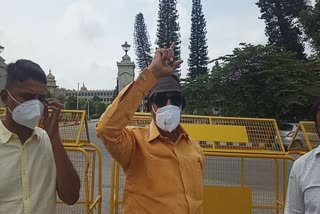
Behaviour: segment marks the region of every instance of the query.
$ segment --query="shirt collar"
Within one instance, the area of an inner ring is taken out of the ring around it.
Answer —
[[[8,142],[9,142],[9,140],[13,134],[13,133],[8,130],[4,125],[2,121],[0,119],[0,144],[4,144]]]
[[[5,144],[9,142],[10,138],[14,135],[15,135],[15,134],[8,130],[4,125],[1,119],[0,121],[0,144]],[[40,136],[40,134],[39,130],[36,126],[34,133],[33,131],[32,137],[37,137],[38,140]]]
[[[160,136],[160,133],[153,119],[152,118],[149,128],[149,136],[148,140],[149,142],[153,140],[159,136]]]
[[[160,133],[157,126],[156,125],[153,119],[152,120],[149,127],[149,134],[148,141],[150,142],[160,136]],[[188,143],[191,143],[191,140],[190,140],[188,135],[181,125],[179,124],[177,128],[179,132],[180,133],[181,133],[179,138],[184,137],[187,139]]]
[[[320,144],[315,150],[315,154],[318,155],[320,152]]]
[[[181,133],[180,136],[181,139],[183,137],[186,138],[188,143],[191,143],[191,139],[190,139],[188,134],[183,127],[179,124],[178,128],[177,126],[179,132]]]

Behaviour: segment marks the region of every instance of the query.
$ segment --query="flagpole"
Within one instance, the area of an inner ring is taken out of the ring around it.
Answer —
[[[79,110],[79,82],[78,82],[77,95],[77,110]]]

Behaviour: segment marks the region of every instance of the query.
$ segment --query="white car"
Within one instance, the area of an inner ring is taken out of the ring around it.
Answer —
[[[283,143],[285,148],[287,149],[297,128],[298,128],[298,123],[280,123],[278,126]]]

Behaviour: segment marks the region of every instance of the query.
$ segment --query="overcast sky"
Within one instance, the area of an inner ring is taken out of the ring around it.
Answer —
[[[120,61],[124,53],[121,46],[125,41],[133,45],[134,18],[137,13],[143,12],[153,49],[155,48],[158,7],[159,0],[37,0],[0,0],[1,9],[0,18],[0,45],[6,48],[1,55],[6,61],[6,63],[13,62],[21,58],[31,59],[39,64],[47,74],[50,68],[60,88],[77,89],[77,82],[84,83],[88,89],[114,89],[116,85],[117,67],[116,61]],[[234,48],[241,42],[249,42],[255,44],[266,44],[266,39],[264,32],[264,22],[259,19],[259,9],[255,4],[256,0],[202,0],[203,9],[207,23],[207,35],[210,59],[231,53]],[[181,28],[181,49],[184,62],[182,69],[182,77],[187,74],[187,61],[189,53],[188,49],[190,33],[190,26],[191,0],[178,0],[179,23]],[[128,53],[132,60],[136,59],[132,45]]]

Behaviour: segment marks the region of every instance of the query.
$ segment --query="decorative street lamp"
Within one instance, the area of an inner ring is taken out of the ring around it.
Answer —
[[[123,51],[124,49],[126,56],[127,54],[127,53],[129,50],[131,46],[127,43],[127,41],[125,41],[125,42],[122,46],[121,44]]]

